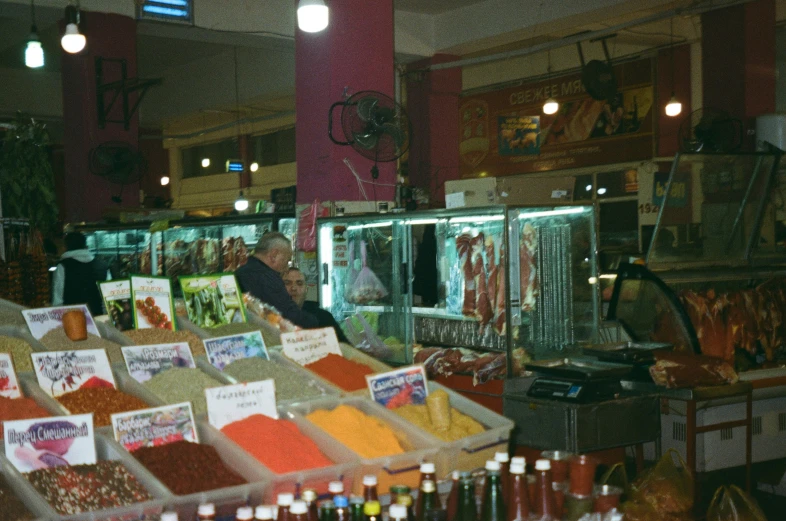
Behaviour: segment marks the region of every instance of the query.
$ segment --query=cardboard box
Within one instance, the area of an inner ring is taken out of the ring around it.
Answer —
[[[529,175],[494,178],[487,178],[465,179],[445,182],[446,200],[447,208],[486,206],[500,204],[528,206],[548,206],[568,203],[572,202],[575,183],[575,177],[540,177]]]

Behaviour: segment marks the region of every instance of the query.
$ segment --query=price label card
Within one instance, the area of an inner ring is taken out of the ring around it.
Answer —
[[[118,442],[131,452],[139,448],[157,446],[183,440],[198,443],[198,438],[190,402],[185,402],[165,406],[115,414],[111,415],[114,437]]]
[[[246,418],[255,414],[261,414],[278,420],[275,395],[275,384],[273,379],[258,381],[205,389],[208,412],[208,420],[215,428],[220,429],[226,425]]]
[[[8,421],[3,423],[5,434],[5,455],[20,472],[26,473],[35,470],[67,465],[95,464],[97,460],[92,414],[77,415]]]
[[[107,313],[112,323],[118,330],[123,331],[134,329],[134,313],[130,279],[121,279],[98,283],[99,287]]]
[[[105,350],[101,349],[94,350],[43,352],[31,354],[34,370],[40,387],[53,398],[83,387],[88,388],[117,388],[109,361]]]
[[[176,330],[173,295],[170,278],[164,277],[154,277],[132,276],[130,280],[133,303],[134,326],[136,329],[157,328]]]
[[[331,326],[326,328],[302,330],[293,332],[282,333],[281,337],[283,352],[286,356],[299,364],[304,366],[310,363],[317,361],[332,353],[343,357],[335,331]]]
[[[244,358],[258,357],[268,361],[269,358],[263,338],[260,331],[246,333],[202,340],[208,357],[211,364],[220,370],[222,370],[233,361]]]
[[[233,323],[246,323],[246,316],[237,280],[233,274],[215,274],[184,277],[179,278],[189,320],[200,327],[210,328]]]
[[[53,329],[62,328],[62,317],[66,312],[74,310],[80,310],[85,314],[87,329],[88,333],[100,337],[100,333],[92,316],[86,305],[74,305],[70,306],[65,306],[22,310],[22,314],[27,324],[31,334],[38,341]]]
[[[129,374],[140,383],[147,381],[157,374],[173,367],[192,368],[197,367],[187,342],[175,343],[138,346],[125,346],[121,348]]]
[[[0,353],[0,396],[7,398],[18,398],[22,397],[21,391],[19,387],[17,377],[14,368],[11,355],[7,353]]]
[[[394,409],[404,405],[420,405],[425,403],[428,395],[427,379],[425,369],[422,365],[415,365],[394,370],[389,372],[370,375],[366,377],[372,400],[377,402],[389,409]]]

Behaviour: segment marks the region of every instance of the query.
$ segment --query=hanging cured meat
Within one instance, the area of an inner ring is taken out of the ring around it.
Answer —
[[[499,269],[497,275],[497,292],[494,304],[495,315],[494,320],[494,329],[498,335],[504,335],[506,331],[506,288],[505,269]],[[504,266],[504,250],[503,246],[500,246],[500,266]]]
[[[476,292],[476,301],[475,316],[479,321],[481,329],[490,323],[493,318],[494,314],[492,307],[492,303],[489,298],[487,282],[487,278],[483,261],[482,256],[476,254],[473,270],[475,280]]]
[[[498,268],[496,264],[494,238],[490,236],[485,239],[486,266],[488,281],[487,285],[489,298],[493,305],[496,305],[497,285]]]
[[[523,229],[520,241],[519,249],[521,305],[522,311],[528,312],[534,310],[537,302],[537,297],[539,293],[539,285],[537,269],[537,231],[531,224],[525,223]]]
[[[464,282],[464,290],[462,312],[464,316],[474,316],[476,295],[471,253],[471,236],[467,234],[463,234],[456,237],[456,245],[459,261],[459,265],[462,271]]]

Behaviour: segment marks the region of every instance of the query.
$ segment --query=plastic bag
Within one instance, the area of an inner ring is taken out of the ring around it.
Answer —
[[[735,485],[729,487],[721,486],[715,493],[709,507],[706,519],[708,521],[767,521],[766,517],[754,499],[748,494]]]
[[[320,202],[317,198],[312,204],[301,212],[298,220],[297,241],[297,250],[305,252],[315,252],[317,243],[317,233],[316,220],[320,217],[325,217],[329,215],[329,210],[321,206]]]
[[[390,349],[375,332],[375,328],[367,321],[363,314],[359,313],[345,319],[344,324],[344,331],[348,339],[356,348],[376,358],[388,358],[392,355]]]
[[[636,502],[650,504],[660,515],[686,513],[692,511],[694,500],[694,478],[681,456],[675,449],[669,449],[660,459],[653,468],[646,471],[631,485],[631,498]],[[675,462],[675,458],[679,463],[679,467]]]
[[[243,299],[246,310],[253,313],[270,324],[281,332],[290,332],[299,330],[300,328],[282,316],[280,312],[273,306],[263,302],[259,299],[249,293],[243,293]]]
[[[388,292],[377,276],[367,265],[367,253],[365,240],[360,242],[362,268],[349,289],[346,297],[348,302],[356,304],[368,304],[380,300],[388,295]]]

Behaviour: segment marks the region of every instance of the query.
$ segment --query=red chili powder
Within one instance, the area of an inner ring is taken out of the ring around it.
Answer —
[[[328,466],[334,463],[326,457],[312,440],[300,432],[296,424],[286,420],[278,420],[262,415],[253,415],[245,419],[224,426],[221,430],[224,434],[237,443],[275,473],[279,474]]]
[[[364,364],[356,362],[332,353],[319,360],[305,366],[308,369],[314,372],[333,383],[345,391],[351,392],[363,389],[367,387],[365,376],[374,373],[374,370]]]
[[[13,399],[0,397],[0,438],[4,435],[2,422],[6,421],[47,417],[52,416],[47,410],[39,406],[33,399],[27,398],[19,398]]]

